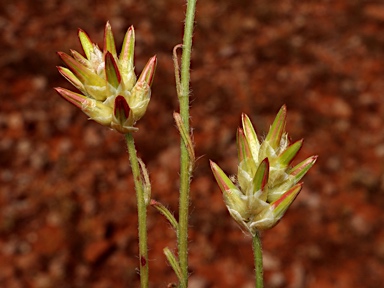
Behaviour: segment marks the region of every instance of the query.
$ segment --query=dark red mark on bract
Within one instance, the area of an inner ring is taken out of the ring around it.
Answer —
[[[115,98],[114,113],[115,116],[119,121],[124,122],[129,116],[130,109],[128,104],[123,96],[119,95]]]
[[[141,266],[145,266],[146,264],[146,260],[142,255],[140,258]]]

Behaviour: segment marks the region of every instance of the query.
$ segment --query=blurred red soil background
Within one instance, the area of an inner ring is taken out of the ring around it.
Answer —
[[[228,173],[236,173],[235,135],[242,111],[249,114],[260,136],[264,136],[279,108],[285,103],[288,109],[288,131],[293,140],[306,138],[298,160],[318,153],[319,160],[304,180],[304,189],[279,225],[263,234],[265,287],[313,288],[324,287],[382,287],[384,280],[384,36],[384,5],[382,1],[344,0],[325,1],[264,0],[254,1],[234,0],[222,1],[198,1],[192,60],[192,88],[191,118],[198,159],[191,188],[190,221],[190,288],[219,287],[253,287],[253,266],[251,239],[244,235],[229,216],[209,168],[208,159],[213,159]],[[105,22],[110,20],[119,48],[126,29],[133,24],[136,30],[136,72],[140,72],[150,56],[157,54],[159,61],[149,108],[135,135],[138,152],[148,166],[152,185],[152,196],[177,214],[179,139],[171,113],[178,110],[171,56],[173,46],[181,42],[185,2],[180,0],[114,1],[3,0],[0,9],[0,94],[0,287],[16,288],[21,287],[139,287],[135,194],[125,146],[122,136],[92,122],[80,111],[59,97],[52,88],[57,86],[72,88],[57,72],[55,66],[62,65],[55,51],[81,50],[77,37],[77,28],[85,29],[101,46]],[[177,280],[161,251],[166,247],[175,250],[175,233],[164,219],[152,207],[149,211],[150,287],[166,287]]]

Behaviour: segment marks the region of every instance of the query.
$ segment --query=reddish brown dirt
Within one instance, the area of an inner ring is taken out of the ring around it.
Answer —
[[[209,168],[208,159],[213,159],[229,173],[236,172],[235,132],[242,112],[248,113],[262,137],[281,104],[288,106],[288,130],[292,139],[306,138],[299,159],[318,153],[319,161],[305,179],[304,189],[279,225],[263,234],[265,277],[266,287],[315,288],[381,287],[384,280],[384,32],[384,5],[382,1],[334,0],[307,1],[277,0],[244,1],[240,0],[221,1],[207,0],[198,2],[192,62],[192,97],[191,116],[197,155],[201,156],[195,168],[191,191],[190,220],[190,287],[253,287],[253,265],[251,243],[230,218]],[[0,287],[16,288],[21,287],[138,287],[138,258],[135,195],[124,141],[120,135],[87,120],[86,116],[58,96],[52,87],[71,87],[57,72],[55,66],[62,64],[54,52],[81,48],[75,35],[79,26],[101,44],[104,22],[110,20],[119,46],[128,25],[136,27],[136,68],[139,73],[149,57],[156,53],[159,60],[152,98],[147,114],[139,123],[140,131],[135,134],[138,152],[148,166],[153,187],[153,197],[177,213],[179,141],[171,113],[178,110],[171,57],[172,47],[181,42],[185,1],[90,1],[37,1],[15,0],[2,2],[0,20],[0,92]],[[164,287],[177,280],[161,252],[165,246],[175,250],[175,233],[155,210],[149,209],[150,287]]]

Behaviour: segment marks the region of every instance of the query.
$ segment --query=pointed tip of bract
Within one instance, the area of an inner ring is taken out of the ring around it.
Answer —
[[[242,113],[241,116],[241,118],[243,129],[247,129],[244,127],[244,123],[250,122],[250,119],[248,115],[244,113]]]
[[[82,109],[82,105],[87,99],[86,97],[82,95],[66,89],[60,87],[56,87],[54,88],[58,94],[66,100],[74,105],[79,108]]]
[[[80,80],[67,68],[59,66],[57,66],[58,72],[73,85],[79,90],[83,92],[84,90],[84,86]]]
[[[134,27],[130,26],[125,34],[121,50],[119,57],[120,64],[123,72],[127,73],[131,70],[133,70],[134,56],[135,35]]]
[[[159,202],[153,199],[151,199],[149,205],[154,206],[156,206],[160,204]]]
[[[57,51],[56,53],[62,60],[63,56],[63,55],[67,54],[61,51]]]
[[[215,166],[217,166],[217,164],[210,159],[209,160],[210,166],[212,170],[215,170]]]
[[[220,189],[223,193],[232,189],[236,189],[236,187],[234,184],[223,171],[216,163],[210,160],[210,165],[215,178],[220,188]]]
[[[79,62],[75,59],[67,54],[63,52],[57,52],[57,53],[68,67],[73,73],[82,83],[86,83],[89,85],[97,86],[101,86],[105,85],[105,80],[101,77],[89,69],[83,64]]]
[[[318,155],[316,155],[309,157],[301,162],[291,169],[290,168],[289,174],[293,176],[296,180],[295,179],[296,182],[301,180],[309,170],[315,163],[317,161]]]
[[[78,37],[80,41],[80,43],[85,54],[87,59],[90,60],[91,58],[91,56],[90,56],[94,48],[93,48],[94,46],[89,36],[85,31],[80,28],[78,28]]]
[[[110,21],[107,21],[105,26],[104,35],[104,54],[106,54],[108,50],[114,57],[117,57],[116,50],[116,48],[113,34],[111,26],[109,22]]]
[[[142,82],[143,81],[147,83],[150,87],[152,85],[157,64],[157,56],[155,55],[149,59],[140,76],[138,80],[138,82]]]
[[[284,133],[286,124],[286,121],[287,111],[285,103],[280,109],[272,125],[271,126],[269,131],[266,137],[265,141],[269,141],[271,146],[275,149],[279,148],[281,138]]]
[[[251,122],[251,121],[248,115],[244,113],[242,113],[241,116],[242,126],[244,130],[248,130],[247,127],[248,125],[252,125]],[[253,125],[252,128],[253,130]]]
[[[245,135],[243,129],[240,128],[240,126],[237,130],[237,143],[238,155],[239,163],[243,162],[243,161],[249,159],[247,158],[252,158],[252,154]]]
[[[293,202],[301,190],[303,185],[303,183],[302,182],[297,184],[290,189],[286,192],[279,198],[275,201],[270,204],[273,208],[273,213],[276,218],[279,219],[283,216],[286,211]]]
[[[242,124],[245,136],[247,140],[250,149],[254,160],[257,161],[259,155],[260,145],[256,132],[249,117],[245,114],[243,112],[242,117]]]
[[[286,167],[290,164],[301,149],[303,144],[304,139],[301,139],[293,143],[289,146],[279,155],[278,160],[278,161],[282,167]]]

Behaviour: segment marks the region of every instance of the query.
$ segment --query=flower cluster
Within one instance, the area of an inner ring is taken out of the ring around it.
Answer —
[[[115,43],[110,24],[107,22],[104,35],[104,48],[102,52],[97,45],[91,42],[90,38],[83,30],[79,29],[78,35],[86,57],[71,49],[72,56],[62,52],[57,53],[69,68],[62,67],[58,67],[59,72],[74,86],[81,92],[81,94],[62,88],[55,88],[58,93],[64,98],[82,110],[91,119],[101,124],[112,128],[121,133],[128,133],[138,130],[134,125],[145,114],[151,95],[151,84],[152,84],[157,62],[156,55],[149,60],[138,79],[134,72],[134,45],[135,39],[134,30],[132,26],[126,32],[121,51],[118,57],[116,50]]]
[[[278,113],[264,141],[260,143],[248,115],[242,114],[242,123],[243,129],[238,128],[237,143],[239,164],[236,180],[232,181],[221,169],[218,165],[211,161],[211,168],[218,184],[223,194],[224,201],[231,215],[243,230],[255,235],[257,231],[269,229],[277,224],[300,191],[303,185],[299,182],[316,161],[317,156],[312,156],[293,167],[290,164],[302,146],[303,139],[290,144],[285,130],[286,122],[286,109],[284,105]]]

